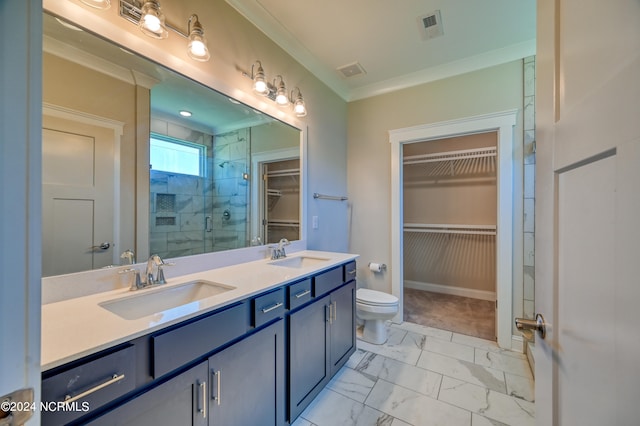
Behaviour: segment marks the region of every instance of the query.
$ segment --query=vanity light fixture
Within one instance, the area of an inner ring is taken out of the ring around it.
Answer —
[[[195,60],[204,62],[210,60],[210,54],[204,29],[196,14],[192,14],[189,18],[186,31],[178,28],[165,20],[165,16],[157,0],[119,0],[119,15],[123,18],[137,25],[144,34],[156,39],[163,39],[167,38],[169,34],[168,30],[172,31],[187,39],[188,39],[187,49],[187,53],[190,58]],[[99,1],[97,0],[86,0],[89,1]]]
[[[281,106],[285,106],[289,104],[289,101],[284,81],[282,77],[283,76],[278,75],[275,79],[280,78],[280,82],[277,87],[276,93],[275,100],[276,103]],[[275,80],[274,81],[274,87],[275,85]]]
[[[146,0],[143,5],[140,11],[140,18],[138,24],[141,31],[145,34],[153,38],[160,39],[164,39],[168,37],[168,32],[165,23],[165,17],[161,10],[160,5],[156,0]]]
[[[204,31],[200,23],[196,14],[194,14],[189,18],[188,25],[189,40],[188,45],[188,56],[195,60],[204,62],[210,60],[210,54],[207,45],[207,41],[204,35]]]
[[[111,5],[110,0],[81,0],[82,3],[88,6],[98,9],[102,10],[106,10],[110,8]]]
[[[296,87],[291,94],[291,98],[293,105],[293,111],[297,117],[303,117],[307,115],[306,106],[302,97],[300,89]],[[297,95],[294,100],[294,91],[297,91]]]
[[[307,115],[307,111],[305,103],[300,90],[298,87],[291,91],[291,96],[288,95],[285,83],[283,77],[278,74],[272,83],[266,81],[264,70],[260,61],[257,59],[251,67],[251,73],[243,72],[243,76],[250,78],[253,82],[253,91],[258,94],[267,97],[282,107],[292,105],[294,113],[298,117],[303,117]]]
[[[265,79],[264,69],[263,69],[260,61],[255,61],[258,65],[257,71],[254,76],[253,72],[255,63],[252,66],[252,73],[251,77],[254,81],[253,90],[260,95],[265,96],[269,94],[269,89],[268,84]]]
[[[192,115],[193,114],[189,111],[185,110],[180,110],[179,113],[181,116],[186,117],[191,117]]]

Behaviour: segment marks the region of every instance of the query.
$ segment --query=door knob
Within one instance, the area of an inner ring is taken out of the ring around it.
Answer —
[[[520,331],[529,330],[533,330],[537,331],[540,337],[544,339],[546,335],[546,323],[543,316],[541,314],[537,314],[535,320],[522,318],[516,318],[515,320],[516,328]]]
[[[104,242],[100,244],[95,246],[92,246],[91,249],[94,250],[99,250],[97,249],[103,250],[107,250],[111,247],[111,243],[109,242]]]

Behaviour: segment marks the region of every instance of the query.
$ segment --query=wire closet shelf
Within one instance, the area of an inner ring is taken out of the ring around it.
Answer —
[[[488,235],[495,236],[497,227],[494,225],[478,225],[456,224],[434,224],[412,223],[405,223],[403,228],[404,232],[421,233],[432,233],[455,234],[480,235]]]
[[[475,175],[496,175],[496,167],[497,147],[487,147],[482,148],[442,152],[429,154],[423,154],[404,157],[403,162],[404,166],[421,166],[424,174],[429,177],[450,176]]]

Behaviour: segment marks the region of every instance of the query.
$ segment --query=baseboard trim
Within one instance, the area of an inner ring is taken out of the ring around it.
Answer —
[[[487,291],[458,287],[444,285],[431,283],[427,283],[408,280],[404,280],[404,287],[420,290],[453,295],[489,301],[496,301],[496,292]]]
[[[520,353],[525,353],[525,342],[522,336],[514,335],[512,335],[511,340],[511,350]]]
[[[531,341],[527,341],[526,344],[526,353],[527,357],[532,373],[535,378],[535,344]]]

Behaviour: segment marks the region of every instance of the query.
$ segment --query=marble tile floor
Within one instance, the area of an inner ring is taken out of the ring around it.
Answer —
[[[525,356],[516,352],[499,349],[495,342],[413,323],[405,322],[401,324],[389,324],[389,339],[384,345],[375,345],[357,340],[357,350],[346,364],[291,426],[336,426],[343,425],[372,426],[444,426],[535,425],[534,401],[534,380]]]
[[[495,340],[495,302],[447,294],[419,290],[404,287],[404,320],[410,322],[486,339]]]

